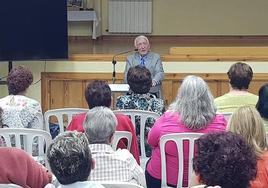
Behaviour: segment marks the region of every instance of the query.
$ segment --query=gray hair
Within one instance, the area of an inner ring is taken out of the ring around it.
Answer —
[[[216,107],[214,103],[214,99],[210,91],[208,86],[204,80],[200,77],[192,75],[185,77],[178,92],[178,94],[175,102],[170,105],[169,110],[179,113],[182,123],[184,123],[187,128],[192,129],[203,129],[212,121],[215,116],[216,112]]]
[[[79,181],[86,181],[90,173],[92,166],[92,159],[91,152],[89,148],[89,144],[87,138],[83,133],[79,133],[75,131],[73,132],[65,132],[60,134],[54,139],[49,147],[48,146],[47,156],[51,169],[53,173],[57,178],[60,183],[64,185],[73,183]]]
[[[150,44],[149,41],[149,40],[146,36],[142,35],[138,36],[134,39],[134,45],[136,48],[136,43],[141,39],[145,39],[146,40],[148,44]]]
[[[117,119],[112,110],[106,107],[100,106],[102,107],[95,107],[91,109],[87,112],[86,117],[83,124],[85,132],[88,138],[90,144],[101,143],[103,143],[110,144],[110,140],[113,135],[115,132],[116,127],[117,123]]]

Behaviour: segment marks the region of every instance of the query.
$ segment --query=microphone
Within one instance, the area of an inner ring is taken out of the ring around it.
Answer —
[[[135,51],[135,52],[139,50],[137,49],[132,50],[134,49],[126,51],[125,51],[115,54],[112,59],[112,63],[115,64],[116,64],[116,62],[115,57],[116,57],[120,55],[129,53]]]
[[[119,56],[120,55],[129,53],[135,51],[135,52],[139,50],[137,49],[132,50],[134,49],[130,50],[129,50],[118,53],[114,55],[112,59],[113,68],[112,81],[114,85],[115,81],[115,77],[116,75],[115,66],[117,62],[115,59],[115,57]]]

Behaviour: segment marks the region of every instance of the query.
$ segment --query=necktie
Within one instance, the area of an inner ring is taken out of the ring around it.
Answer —
[[[144,57],[141,57],[140,64],[141,66],[145,66],[145,62]]]

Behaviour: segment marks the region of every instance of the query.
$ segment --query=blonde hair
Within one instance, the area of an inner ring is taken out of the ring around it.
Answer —
[[[246,140],[250,146],[252,146],[257,156],[260,158],[261,155],[267,148],[266,134],[263,122],[261,117],[257,110],[253,107],[249,106],[245,106],[238,108],[232,115],[230,120],[228,124],[228,130],[232,132],[237,133],[243,136]]]

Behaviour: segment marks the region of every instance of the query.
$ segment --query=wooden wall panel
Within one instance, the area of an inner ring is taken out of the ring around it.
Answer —
[[[110,83],[112,83],[112,79],[110,74],[106,73],[49,73],[45,72],[47,73],[42,73],[42,82],[41,86],[42,92],[42,104],[43,112],[49,109],[61,108],[66,107],[82,107],[87,108],[86,102],[84,98],[84,91],[87,84],[91,81],[96,79],[108,81]],[[199,74],[194,74],[203,78],[208,84],[215,98],[229,91],[229,85],[227,75],[222,73],[201,73]],[[172,73],[170,74],[166,74],[163,83],[163,92],[165,100],[166,105],[168,105],[176,98],[178,89],[179,88],[184,77],[190,74],[178,73]],[[262,85],[268,81],[268,74],[258,73],[260,74],[255,74],[250,86],[249,91],[257,94],[260,87]],[[116,83],[123,83],[123,73],[118,73]],[[120,95],[120,93],[116,93],[115,98]]]
[[[65,86],[65,81],[53,80],[51,80],[49,84],[49,90],[45,91],[48,92],[50,95],[50,99],[49,101],[50,109],[58,108],[56,107],[61,106],[65,107],[65,99],[64,94],[65,94],[64,90]],[[44,93],[41,94],[44,95]]]

